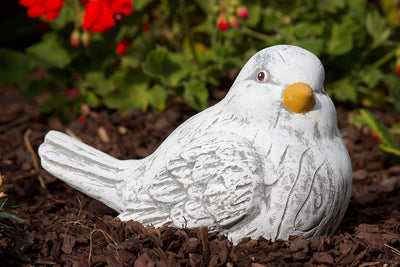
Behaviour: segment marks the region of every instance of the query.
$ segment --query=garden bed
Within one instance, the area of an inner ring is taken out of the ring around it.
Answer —
[[[4,221],[13,228],[3,231],[0,240],[0,266],[85,266],[89,264],[97,266],[204,266],[280,266],[335,265],[358,266],[400,266],[400,166],[392,166],[378,149],[378,141],[365,130],[356,128],[348,123],[348,115],[358,109],[341,106],[337,108],[340,127],[352,159],[353,171],[353,185],[351,201],[344,219],[336,234],[330,237],[318,237],[311,241],[300,237],[292,237],[287,241],[272,242],[263,238],[256,240],[245,239],[235,247],[225,238],[213,233],[207,233],[206,229],[178,229],[167,226],[161,228],[145,227],[134,221],[122,222],[116,217],[116,213],[102,204],[76,191],[36,166],[37,149],[47,131],[54,129],[74,134],[85,142],[114,156],[123,159],[144,157],[153,152],[164,139],[180,124],[196,112],[180,102],[172,100],[164,112],[152,110],[146,112],[136,111],[123,115],[108,111],[85,111],[83,117],[76,121],[64,123],[54,117],[44,116],[39,110],[36,102],[27,101],[10,88],[0,87],[0,171],[4,178],[1,190],[9,195],[8,212],[17,215],[24,222]],[[397,119],[390,113],[377,110],[376,115],[389,125]],[[224,92],[217,92],[212,99],[219,99]]]

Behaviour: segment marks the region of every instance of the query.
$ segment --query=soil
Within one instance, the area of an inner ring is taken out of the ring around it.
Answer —
[[[104,110],[90,110],[84,107],[82,119],[68,123],[51,116],[45,116],[39,110],[37,102],[24,99],[12,88],[0,87],[0,171],[3,176],[3,183],[0,190],[8,195],[7,212],[22,218],[22,222],[0,219],[2,223],[12,227],[1,232],[0,243],[0,266],[217,266],[400,266],[400,165],[393,166],[378,148],[379,142],[365,129],[359,129],[348,123],[349,114],[357,112],[357,108],[337,106],[338,121],[352,160],[354,170],[352,196],[345,218],[335,235],[319,237],[311,240],[293,236],[288,240],[271,241],[261,238],[254,240],[247,238],[235,246],[224,236],[207,232],[207,228],[195,229],[177,229],[166,225],[160,228],[146,227],[135,221],[122,222],[116,217],[116,213],[102,204],[74,190],[42,169],[37,157],[37,149],[46,133],[52,129],[63,131],[76,136],[90,145],[121,159],[147,157],[180,124],[196,112],[179,101],[172,100],[165,111],[150,110],[146,112],[134,111],[124,115]],[[400,119],[389,112],[373,110],[388,126]],[[225,92],[216,92],[212,99],[220,99]]]

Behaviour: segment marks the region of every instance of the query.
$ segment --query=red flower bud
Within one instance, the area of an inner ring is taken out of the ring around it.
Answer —
[[[236,12],[238,17],[242,19],[247,19],[248,17],[248,11],[247,7],[243,6],[241,6],[237,8]]]
[[[116,52],[120,55],[124,55],[129,47],[131,43],[132,42],[127,39],[123,39],[122,41],[117,44],[116,48]]]
[[[77,47],[79,46],[80,38],[80,32],[78,30],[74,30],[71,35],[70,40],[71,44],[73,47]]]
[[[228,30],[229,28],[229,24],[226,19],[224,15],[225,14],[221,14],[218,19],[217,24],[218,29],[222,31]]]
[[[229,23],[232,27],[237,28],[239,26],[239,22],[238,21],[234,16],[230,16],[229,19]]]
[[[85,47],[88,47],[90,44],[90,35],[88,31],[84,31],[82,34],[81,39],[82,42]]]
[[[35,18],[39,17],[44,16],[45,20],[50,21],[55,19],[58,15],[64,4],[64,0],[19,0],[19,4],[23,6],[28,8],[27,13],[28,17]]]
[[[116,14],[115,13],[114,18],[117,22],[123,22],[125,17],[123,14]]]

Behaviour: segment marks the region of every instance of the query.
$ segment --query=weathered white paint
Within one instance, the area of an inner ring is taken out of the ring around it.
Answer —
[[[215,105],[195,115],[180,126],[167,138],[153,154],[141,160],[119,160],[84,144],[60,132],[50,131],[39,149],[43,168],[66,183],[118,211],[122,220],[134,219],[144,224],[159,226],[171,220],[175,226],[198,227],[204,225],[227,236],[236,244],[245,236],[256,238],[262,236],[268,239],[286,239],[291,235],[302,235],[308,238],[332,234],[341,222],[350,198],[352,173],[350,159],[337,125],[335,108],[324,87],[324,69],[319,59],[311,53],[301,48],[287,45],[280,45],[261,50],[246,63],[225,98]],[[288,110],[282,103],[282,93],[287,86],[297,82],[307,83],[312,89],[317,103],[309,112],[296,114]],[[262,70],[268,75],[264,81],[258,82],[257,75]]]

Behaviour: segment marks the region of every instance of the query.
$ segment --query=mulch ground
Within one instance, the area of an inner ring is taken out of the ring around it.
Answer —
[[[358,110],[339,106],[338,111],[339,124],[351,157],[354,170],[352,196],[346,215],[337,233],[330,237],[320,237],[310,240],[294,236],[287,240],[270,241],[263,238],[257,240],[245,239],[235,247],[226,238],[215,233],[208,233],[206,228],[198,229],[176,229],[166,225],[160,228],[145,226],[133,221],[122,222],[116,217],[116,213],[102,204],[81,194],[42,170],[38,164],[37,149],[47,131],[54,129],[73,134],[85,142],[121,159],[147,157],[181,123],[196,112],[181,103],[172,104],[163,112],[151,110],[146,112],[136,111],[123,115],[108,111],[85,111],[85,120],[66,123],[40,113],[37,103],[23,98],[10,88],[0,87],[0,171],[4,178],[0,190],[9,195],[7,212],[17,215],[23,222],[0,219],[0,221],[13,227],[3,231],[0,240],[0,266],[210,266],[400,266],[400,165],[393,166],[378,149],[378,142],[364,129],[358,129],[348,123],[348,116]],[[387,112],[376,111],[379,118],[389,125],[395,122],[400,123],[399,118]]]

